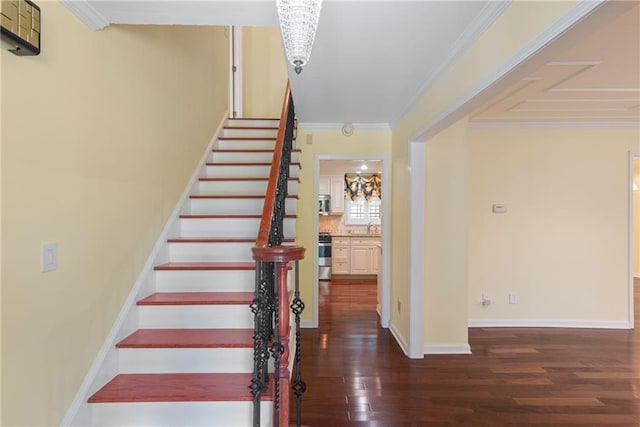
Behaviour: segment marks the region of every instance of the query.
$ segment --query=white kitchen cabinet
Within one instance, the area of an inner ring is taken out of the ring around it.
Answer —
[[[351,266],[350,270],[351,274],[377,275],[379,270],[378,254],[380,239],[376,237],[352,237],[350,243],[350,258]]]
[[[347,237],[334,237],[332,241],[332,274],[350,274],[350,239]]]
[[[318,194],[328,194],[331,198],[331,213],[339,214],[344,212],[344,176],[327,176],[323,175],[319,177]]]
[[[331,176],[330,179],[331,211],[333,213],[344,213],[344,203],[345,199],[344,192],[344,176]]]

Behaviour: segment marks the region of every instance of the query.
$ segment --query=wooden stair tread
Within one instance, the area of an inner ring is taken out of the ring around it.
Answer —
[[[252,401],[252,396],[249,387],[252,377],[252,373],[172,373],[168,374],[119,374],[87,400],[91,403],[144,402],[234,401]],[[262,396],[262,400],[271,400],[271,392],[269,388]],[[269,379],[269,384],[273,384],[273,380]]]
[[[178,217],[184,219],[217,219],[224,218],[243,219],[260,218],[263,216],[260,214],[183,214]],[[294,214],[288,214],[283,217],[288,218],[295,218],[298,217]]]
[[[255,270],[255,262],[169,262],[167,263],[161,264],[154,267],[154,270],[158,271],[169,270]]]
[[[242,126],[225,126],[223,127],[224,129],[235,130],[233,129],[246,130],[248,129],[253,130],[278,130],[278,127],[268,127],[264,126],[260,127]]]
[[[267,177],[238,177],[220,178],[216,177],[212,178],[206,177],[202,177],[204,178],[199,178],[199,181],[206,181],[204,182],[211,181],[216,182],[221,181],[219,182],[230,181],[267,181],[270,179]],[[300,182],[300,179],[297,177],[289,177],[288,180],[291,181],[295,181]]]
[[[254,292],[158,292],[138,301],[136,305],[220,305],[243,304],[250,304],[254,296]]]
[[[224,198],[233,199],[264,199],[266,195],[190,195],[189,197],[192,199],[226,199]],[[297,199],[299,197],[296,195],[287,195],[287,198]]]
[[[206,165],[209,166],[269,166],[272,164],[269,162],[207,162]],[[302,164],[299,162],[290,162],[290,165],[295,165],[299,166]]]
[[[271,149],[254,149],[250,148],[242,149],[235,149],[219,148],[215,148],[211,150],[214,152],[222,152],[245,153],[271,153],[275,150]],[[295,152],[300,153],[302,149],[292,149],[291,152]]]
[[[223,141],[244,141],[248,140],[253,141],[274,141],[277,139],[274,137],[218,137],[218,140]],[[251,127],[247,128],[243,128],[233,127],[231,128],[225,128],[228,129],[264,129],[262,128],[253,128]]]
[[[115,345],[118,348],[135,348],[139,349],[144,348],[253,348],[253,335],[254,331],[251,329],[139,329]]]
[[[170,243],[255,243],[256,239],[254,238],[208,238],[174,238],[166,240]],[[284,237],[283,242],[291,243],[296,242],[294,238],[290,238]]]

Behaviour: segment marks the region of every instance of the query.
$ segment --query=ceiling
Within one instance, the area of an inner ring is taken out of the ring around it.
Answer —
[[[386,128],[393,126],[482,32],[509,5],[509,1],[498,1],[324,0],[312,55],[301,75],[288,68],[300,123],[332,124],[348,122]],[[477,109],[470,115],[473,126],[516,126],[533,123],[599,122],[614,123],[639,123],[640,73],[640,6],[635,6],[554,59]],[[278,26],[275,0],[149,0],[141,1],[119,0],[62,1],[90,28],[99,29],[111,24],[148,24]]]
[[[474,127],[519,127],[533,124],[540,125],[570,125],[614,126],[637,125],[640,121],[640,5],[636,5],[625,13],[613,19],[518,82],[473,112],[470,121]]]

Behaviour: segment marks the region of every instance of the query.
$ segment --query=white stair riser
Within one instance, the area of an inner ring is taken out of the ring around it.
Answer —
[[[259,181],[199,181],[199,195],[261,195],[266,194],[266,192],[268,181],[264,180]],[[298,187],[298,182],[294,180],[288,180],[288,195],[297,195]]]
[[[270,138],[265,139],[245,139],[223,140],[225,139],[218,140],[217,148],[224,149],[266,149],[273,150],[275,146],[275,140]]]
[[[256,243],[242,243],[238,242],[234,243],[208,243],[189,243],[182,242],[178,243],[169,243],[169,257],[171,262],[195,262],[200,261],[204,262],[215,261],[253,261],[251,249]]]
[[[199,215],[212,214],[254,214],[261,215],[264,204],[264,198],[238,199],[226,199],[190,199],[190,210],[191,214]],[[291,198],[285,199],[285,209],[287,214],[295,214],[297,211],[297,199]]]
[[[260,218],[193,218],[187,219],[183,218],[180,222],[181,230],[181,237],[189,238],[196,237],[207,237],[252,238],[256,238],[259,228]],[[285,236],[295,236],[295,218],[284,218],[283,231]]]
[[[253,404],[250,400],[241,402],[148,402],[126,403],[109,403],[91,404],[93,426],[172,426],[246,427],[252,425]],[[261,405],[260,426],[265,427],[272,426],[272,401],[263,401]]]
[[[259,165],[261,166],[252,165],[244,166],[240,165],[236,166],[227,166],[218,164],[213,166],[207,166],[205,170],[206,177],[211,178],[269,178],[271,166],[269,165]],[[299,177],[300,166],[296,165],[290,165],[290,177]]]
[[[229,152],[213,151],[211,157],[210,161],[217,162],[238,163],[236,162],[271,163],[273,158],[273,152]],[[295,163],[299,163],[300,156],[298,151],[291,154],[291,162]]]
[[[198,373],[253,372],[253,348],[144,348],[140,349],[120,348],[118,352],[119,373]]]
[[[244,305],[198,305],[162,306],[158,305],[150,306],[139,306],[138,308],[140,327],[144,329],[167,328],[253,328],[254,324],[253,315],[248,304]]]
[[[245,119],[239,120],[235,119],[229,119],[225,125],[225,126],[230,127],[268,127],[273,128],[279,126],[279,119],[272,120],[268,119]]]
[[[265,129],[257,128],[251,129],[229,128],[224,128],[222,136],[225,137],[233,137],[256,138],[276,138],[277,136],[278,129]]]
[[[255,289],[255,270],[168,270],[168,271],[155,271],[156,292],[222,292],[226,291],[233,292],[253,292]]]

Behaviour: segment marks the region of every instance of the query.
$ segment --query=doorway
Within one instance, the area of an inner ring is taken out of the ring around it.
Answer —
[[[389,255],[387,250],[389,237],[388,211],[389,196],[383,192],[382,187],[389,189],[388,159],[384,156],[360,155],[317,155],[315,162],[315,196],[318,201],[321,195],[330,197],[329,212],[323,215],[316,215],[315,226],[319,240],[321,234],[331,236],[331,279],[348,279],[361,278],[376,282],[376,309],[382,328],[389,328]],[[315,313],[319,318],[313,319],[318,326],[322,320],[318,314],[317,304],[331,282],[333,287],[336,280],[328,281],[326,275],[321,276],[319,272],[319,260],[316,259]],[[349,188],[354,192],[361,184],[364,193],[355,194],[350,198],[345,196],[345,182],[350,182]]]

